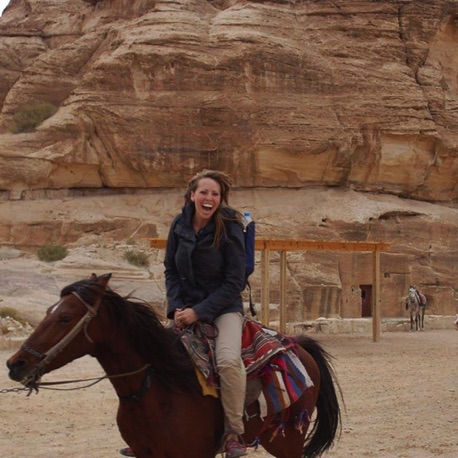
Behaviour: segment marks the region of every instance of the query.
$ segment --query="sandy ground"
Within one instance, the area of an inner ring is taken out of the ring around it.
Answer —
[[[379,343],[373,343],[370,335],[316,335],[335,358],[334,363],[343,392],[346,408],[343,417],[343,425],[341,439],[326,456],[337,458],[359,457],[402,458],[458,457],[458,367],[456,360],[458,353],[458,332],[454,330],[411,332],[384,333]],[[9,388],[20,386],[8,379],[5,362],[15,349],[0,351],[0,362],[4,369],[0,371],[0,448],[4,456],[22,458],[26,457],[43,458],[117,457],[119,448],[123,446],[115,421],[117,402],[114,391],[107,380],[84,390],[58,392],[45,390],[26,398],[25,392],[4,392]],[[96,376],[103,373],[95,360],[86,357],[44,377],[46,381]],[[260,458],[270,456],[262,450],[250,452],[249,456]]]

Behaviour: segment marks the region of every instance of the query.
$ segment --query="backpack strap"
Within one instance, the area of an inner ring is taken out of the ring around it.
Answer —
[[[252,292],[250,283],[248,279],[246,281],[246,287],[248,288],[249,292],[249,306],[252,317],[256,318],[257,316],[256,307],[255,309],[254,303],[252,299]]]

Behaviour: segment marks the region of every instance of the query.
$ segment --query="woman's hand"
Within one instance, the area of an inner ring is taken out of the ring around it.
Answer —
[[[198,321],[198,317],[194,310],[191,308],[187,308],[183,309],[176,309],[174,316],[174,322],[177,327],[182,328],[183,328],[192,324]]]

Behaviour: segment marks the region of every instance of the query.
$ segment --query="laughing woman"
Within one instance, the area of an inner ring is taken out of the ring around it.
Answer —
[[[221,398],[225,415],[225,436],[223,445],[226,458],[232,458],[246,455],[246,448],[241,438],[244,431],[243,418],[246,383],[246,373],[241,357],[241,343],[243,316],[243,302],[241,294],[245,284],[245,253],[243,227],[240,213],[229,206],[230,179],[227,175],[218,171],[204,170],[193,177],[189,182],[182,211],[173,221],[169,232],[166,253],[164,262],[168,305],[167,317],[174,320],[176,326],[182,328],[198,321],[215,324],[218,330],[216,341],[216,358],[221,387]]]
[[[215,343],[216,360],[221,389],[220,394],[224,412],[224,436],[222,445],[226,458],[234,458],[247,455],[246,448],[241,437],[244,432],[243,416],[246,387],[246,372],[241,356],[243,316],[243,305],[242,294],[245,284],[245,251],[242,216],[239,212],[229,206],[230,178],[222,172],[211,170],[204,170],[190,179],[185,195],[185,203],[181,213],[173,220],[169,232],[164,263],[168,306],[167,317],[173,321],[177,327],[183,328],[197,322],[214,323],[217,328]],[[120,450],[121,454],[127,456],[136,456],[129,447]]]

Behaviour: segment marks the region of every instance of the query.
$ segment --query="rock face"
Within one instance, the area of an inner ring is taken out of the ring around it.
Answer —
[[[182,176],[207,166],[238,172],[238,185],[299,187],[315,185],[346,186],[363,191],[386,192],[430,201],[456,201],[458,163],[456,155],[458,138],[457,71],[458,3],[450,1],[229,1],[192,0],[154,1],[12,0],[0,21],[1,169],[2,189],[19,193],[32,189],[102,187],[175,187],[182,184]],[[15,135],[8,134],[15,112],[35,101],[49,102],[57,106],[59,111],[32,133]]]
[[[5,245],[31,248],[51,241],[76,245],[97,234],[112,240],[166,235],[165,228],[182,201],[177,191],[193,173],[205,167],[223,169],[233,175],[240,193],[235,202],[253,209],[263,236],[348,240],[381,240],[393,243],[393,250],[382,258],[384,314],[395,317],[403,313],[403,298],[410,283],[424,286],[435,313],[455,313],[458,304],[456,274],[458,255],[456,205],[458,201],[458,2],[447,0],[411,1],[361,1],[133,0],[12,0],[0,20],[0,189],[0,237]],[[291,314],[297,319],[322,315],[361,316],[361,287],[372,283],[371,260],[365,255],[309,253],[289,256]],[[19,113],[40,103],[54,104],[58,111],[30,132],[12,133]],[[97,207],[84,212],[79,207],[98,194]],[[122,206],[131,193],[133,209]],[[114,205],[108,213],[103,205]]]

